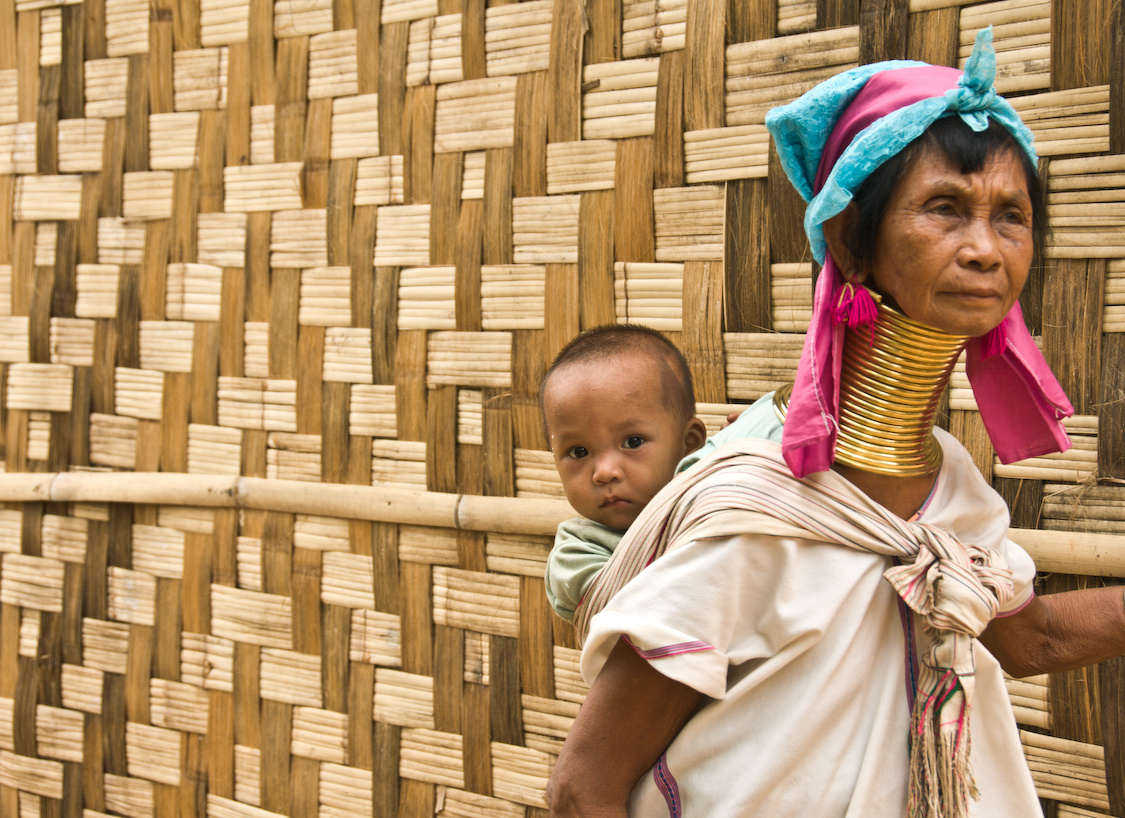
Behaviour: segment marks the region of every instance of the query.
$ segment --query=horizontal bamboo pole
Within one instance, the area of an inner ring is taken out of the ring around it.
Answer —
[[[332,517],[505,533],[552,535],[559,522],[575,515],[566,501],[472,496],[423,491],[240,477],[223,477],[161,473],[107,473],[85,472],[46,474],[0,474],[0,502],[123,502],[148,505],[173,505],[268,510]]]
[[[1023,547],[1033,558],[1039,571],[1048,572],[1059,572],[1108,577],[1125,577],[1125,551],[1122,547],[1125,537],[1111,534],[1052,531],[1014,528],[1009,531],[1009,538]]]

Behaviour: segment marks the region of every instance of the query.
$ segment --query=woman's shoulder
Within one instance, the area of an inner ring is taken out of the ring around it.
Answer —
[[[1003,498],[987,483],[966,447],[951,434],[936,427],[934,433],[942,449],[943,461],[932,498],[920,521],[948,530],[962,541],[999,547],[1006,538],[1010,520],[1009,510]]]

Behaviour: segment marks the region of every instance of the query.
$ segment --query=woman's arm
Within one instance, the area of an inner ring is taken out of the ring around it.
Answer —
[[[1019,677],[1064,671],[1103,661],[1125,653],[1125,604],[1122,587],[1104,587],[1035,597],[1027,606],[1011,616],[994,619],[980,636],[980,640],[1010,675]]]
[[[552,817],[581,816],[585,818],[625,818],[627,800],[638,779],[650,769],[695,711],[703,697],[699,692],[661,674],[634,652],[624,639],[620,639],[596,679],[569,733],[549,781],[547,793]]]

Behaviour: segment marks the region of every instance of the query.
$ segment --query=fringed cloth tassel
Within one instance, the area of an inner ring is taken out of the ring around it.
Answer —
[[[969,710],[961,679],[950,669],[940,680],[935,690],[917,697],[912,717],[911,766],[908,809],[908,818],[967,818],[970,801],[979,797],[969,760],[970,742],[968,726]]]

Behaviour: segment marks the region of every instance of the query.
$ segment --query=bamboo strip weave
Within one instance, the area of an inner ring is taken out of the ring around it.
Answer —
[[[622,56],[627,59],[652,55],[684,48],[687,25],[687,0],[631,0],[623,4]]]
[[[147,53],[149,46],[149,14],[148,3],[143,0],[105,0],[105,30],[106,52],[110,57],[117,57]]]
[[[615,312],[620,323],[638,323],[661,331],[680,332],[683,328],[683,263],[636,263],[616,262],[614,270]]]
[[[461,13],[438,16],[410,23],[407,56],[406,81],[407,86],[432,85],[463,81],[461,45]]]
[[[407,673],[387,668],[376,668],[375,675],[374,711],[375,720],[406,727],[434,730],[434,694],[432,677]]]
[[[435,152],[448,152],[511,147],[514,143],[516,88],[516,77],[502,77],[497,78],[473,79],[439,86],[436,93],[434,147]]]
[[[399,775],[403,778],[464,789],[463,748],[463,739],[461,735],[420,728],[404,728],[401,735]]]
[[[347,762],[347,715],[313,707],[299,706],[293,712],[292,734],[290,752],[295,756],[341,765]]]
[[[8,125],[0,125],[0,172],[7,174],[34,174],[36,170],[36,123],[15,123]]]
[[[149,165],[154,170],[190,169],[196,166],[200,118],[199,111],[186,111],[182,112],[149,115]],[[82,170],[100,170],[100,162],[98,168],[83,167]],[[100,160],[101,146],[97,144],[96,149]],[[104,135],[104,122],[101,129]]]
[[[584,140],[615,139],[652,135],[655,131],[655,120],[659,59],[653,56],[608,63],[585,65],[583,76],[584,95],[582,105],[583,121],[582,134]]]
[[[356,206],[365,205],[377,205],[400,204],[404,203],[404,193],[403,156],[387,156],[361,159],[358,163],[354,203]],[[420,249],[415,251],[420,255]]]
[[[322,32],[310,37],[308,61],[308,82],[307,95],[309,99],[348,97],[358,94],[357,34],[355,29]]]
[[[516,449],[514,455],[516,497],[522,498],[559,499],[566,497],[550,452],[526,449]]]
[[[616,164],[616,142],[610,139],[587,139],[577,142],[550,143],[547,147],[547,194],[552,195],[577,192],[587,190],[608,190],[613,188]]]
[[[723,259],[725,216],[724,192],[720,186],[703,185],[693,187],[658,189],[653,191],[655,218],[656,260],[674,262]]]
[[[736,43],[728,46],[726,52],[725,108],[727,126],[764,124],[765,113],[775,106],[791,101],[820,82],[859,63],[858,27],[843,27],[824,31],[804,33],[750,43]]]
[[[544,265],[530,264],[514,265],[483,265],[481,269],[481,301],[482,327],[485,331],[500,330],[543,329],[545,317],[545,301],[546,269]]]
[[[512,203],[513,261],[523,264],[578,263],[579,196],[574,193],[554,196],[532,197],[515,198]]]
[[[96,172],[102,169],[106,123],[103,118],[62,120],[58,124],[58,154],[59,172],[64,173]]]
[[[549,54],[551,30],[551,0],[528,0],[517,4],[492,6],[485,10],[485,62],[488,76],[516,75],[547,70],[549,66]]]
[[[332,31],[333,25],[332,8],[317,0],[278,0],[274,3],[273,26],[273,33],[276,38],[283,38],[318,34]]]
[[[399,533],[398,556],[400,560],[422,564],[456,566],[459,560],[456,533],[444,528],[403,526]]]
[[[82,635],[84,648],[83,657],[84,667],[108,673],[125,674],[128,651],[129,628],[126,624],[90,618],[84,618],[82,625]]]
[[[30,363],[30,319],[25,316],[2,316],[0,320],[0,361],[8,363]]]
[[[85,561],[88,532],[88,521],[79,518],[49,514],[44,516],[40,534],[41,538],[42,557],[81,565]],[[19,526],[14,527],[15,540],[11,552],[18,553]],[[4,551],[4,535],[0,531],[0,551]],[[18,515],[14,515],[8,524],[13,525],[18,522]],[[5,524],[5,520],[0,517],[0,528]]]
[[[480,200],[484,199],[484,192],[486,172],[487,151],[471,151],[463,154],[463,167],[461,197],[463,201],[473,199]]]
[[[245,213],[236,212],[232,213],[200,213],[197,217],[196,237],[197,251],[197,262],[222,267],[238,267],[245,264],[246,229],[247,218]]]
[[[727,366],[726,370],[727,394],[737,400],[755,400],[787,383],[791,383],[795,377],[804,337],[796,334],[724,333],[723,342]]]
[[[684,134],[684,160],[686,181],[691,184],[753,178],[764,178],[767,174],[769,147],[769,136],[764,125],[746,125],[725,128],[691,131]]]
[[[958,64],[961,68],[971,52],[975,32],[990,25],[993,26],[994,47],[997,54],[997,75],[995,85],[1000,94],[1046,89],[1050,82],[1050,29],[1051,3],[1040,0],[1014,3],[1008,0],[964,8],[960,16],[960,42]]]
[[[394,385],[356,384],[351,387],[349,407],[349,432],[353,435],[392,438],[397,438],[397,422],[395,389]]]
[[[263,699],[296,705],[319,707],[323,698],[320,657],[301,653],[291,650],[265,646],[261,653],[260,675],[261,695]]]
[[[178,50],[173,52],[174,92],[174,108],[179,111],[218,109],[226,107],[229,82],[229,48],[225,47],[191,50]]]
[[[121,57],[95,60],[89,60],[84,63],[85,116],[89,118],[112,118],[125,116],[128,71],[128,58]]]
[[[1046,736],[1026,731],[1020,732],[1025,754],[1039,793],[1050,793],[1049,797],[1077,805],[1109,810],[1109,801],[1105,783],[1105,766],[1104,755],[1100,746]]]
[[[200,30],[200,42],[205,47],[210,47],[247,42],[249,30],[249,5],[237,0],[200,0],[199,8]]]
[[[398,305],[398,329],[403,330],[417,329],[438,330],[456,330],[455,287],[456,268],[452,266],[410,267],[402,269],[399,276]]]
[[[271,104],[251,105],[250,112],[250,165],[264,165],[273,164],[275,157],[275,106]]]
[[[427,342],[427,384],[433,386],[445,384],[465,386],[509,388],[511,384],[512,333],[506,332],[471,333],[447,331],[430,333]]]
[[[457,395],[457,443],[468,445],[483,445],[484,408],[483,403],[483,391],[474,389],[459,389]]]
[[[378,156],[379,152],[378,101],[378,93],[350,96],[338,96],[333,99],[332,110],[330,156],[332,160]],[[272,141],[272,129],[270,136]]]

